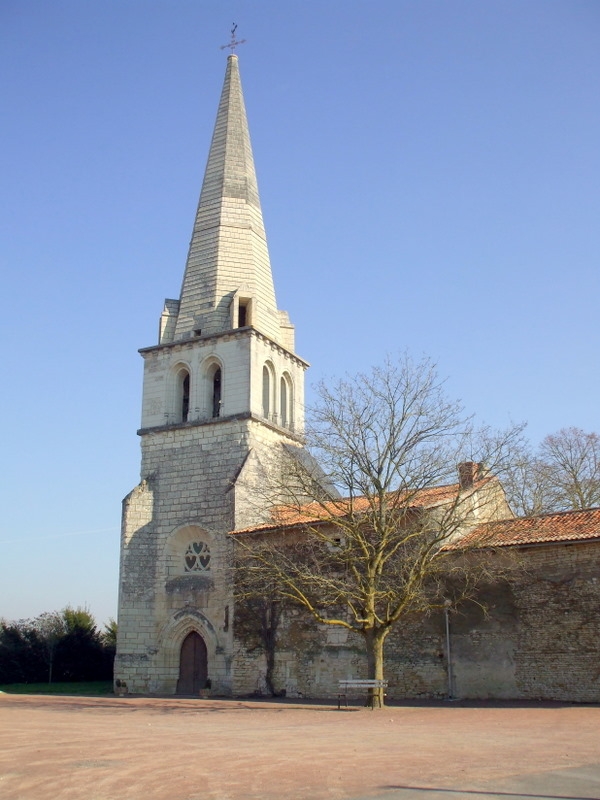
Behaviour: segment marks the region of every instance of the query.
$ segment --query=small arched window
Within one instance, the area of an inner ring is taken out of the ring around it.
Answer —
[[[202,388],[201,392],[202,398],[201,409],[201,416],[205,419],[214,419],[220,417],[223,411],[223,369],[219,361],[215,357],[211,356],[203,365],[201,371],[202,376],[201,380]]]
[[[215,418],[220,416],[221,408],[221,399],[222,373],[220,367],[217,367],[214,372],[212,380],[212,417]]]
[[[181,414],[181,419],[183,422],[188,421],[190,400],[190,378],[189,373],[185,372],[182,382]]]
[[[284,373],[280,382],[280,424],[284,427],[293,428],[293,385],[290,377],[288,373]]]
[[[191,382],[189,369],[183,365],[179,365],[174,369],[173,386],[174,393],[169,418],[170,422],[180,423],[188,421],[190,412],[190,402]]]
[[[287,383],[284,377],[282,377],[280,383],[280,424],[284,427],[288,425],[288,396],[287,398],[288,390]]]
[[[267,365],[263,365],[263,370],[262,402],[263,406],[263,416],[268,419],[271,413],[271,374]]]

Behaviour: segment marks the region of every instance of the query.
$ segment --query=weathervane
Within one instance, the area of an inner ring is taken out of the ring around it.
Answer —
[[[246,40],[236,40],[235,33],[238,26],[234,22],[231,31],[231,41],[227,44],[220,47],[221,50],[229,48],[233,54],[236,47],[246,42]]]

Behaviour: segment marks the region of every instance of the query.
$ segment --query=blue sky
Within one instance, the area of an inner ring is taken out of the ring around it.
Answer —
[[[142,361],[136,349],[155,343],[163,299],[178,294],[222,81],[232,20],[238,23],[240,65],[278,299],[297,327],[297,352],[312,363],[308,385],[324,376],[359,371],[402,349],[432,357],[448,380],[448,393],[493,426],[526,419],[533,442],[566,425],[599,431],[598,317],[600,234],[600,4],[595,0],[215,0],[85,0],[4,0],[0,8],[0,68],[3,78],[3,145],[0,151],[0,260],[3,272],[3,476],[0,540],[0,616],[12,619],[85,603],[100,621],[116,613],[120,500],[138,482]]]

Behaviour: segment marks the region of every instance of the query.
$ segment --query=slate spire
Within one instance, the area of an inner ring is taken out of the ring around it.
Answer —
[[[167,300],[166,313],[177,316],[175,326],[168,325],[172,333],[161,339],[181,340],[194,336],[220,333],[248,323],[275,341],[281,341],[280,316],[277,309],[269,257],[239,72],[237,55],[228,55],[226,72],[187,260],[179,304]],[[243,306],[243,316],[236,316]]]

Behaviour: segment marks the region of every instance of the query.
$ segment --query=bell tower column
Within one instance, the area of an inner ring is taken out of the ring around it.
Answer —
[[[117,691],[143,693],[196,692],[198,681],[209,684],[214,693],[229,694],[233,686],[233,638],[232,553],[228,532],[269,515],[268,501],[261,506],[238,481],[252,460],[267,460],[274,449],[302,447],[305,362],[294,353],[294,332],[286,313],[277,308],[238,66],[238,57],[230,54],[179,298],[166,300],[160,319],[158,344],[140,350],[144,363],[141,439],[141,482],[123,501],[118,640],[115,674]]]

